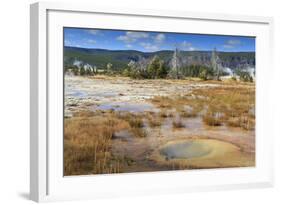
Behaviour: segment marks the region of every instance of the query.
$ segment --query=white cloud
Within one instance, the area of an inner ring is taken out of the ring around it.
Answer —
[[[191,51],[195,50],[195,47],[193,47],[192,43],[186,41],[182,41],[184,42],[180,43],[179,48],[182,50],[186,50]]]
[[[224,43],[223,47],[229,49],[234,48],[234,46],[233,45],[225,44]]]
[[[65,39],[64,42],[65,45],[70,45],[72,43],[70,41]]]
[[[166,38],[164,34],[160,33],[161,34],[157,34],[154,38],[155,43],[157,43],[161,44],[165,39]]]
[[[141,42],[140,44],[145,50],[150,51],[155,51],[159,50],[159,49],[158,45],[156,45],[149,43],[145,42]]]
[[[95,44],[96,42],[96,40],[90,39],[86,41],[88,42],[87,43],[91,44]]]
[[[87,32],[93,35],[102,35],[102,32],[100,30],[90,29],[91,30],[86,30]]]
[[[236,39],[229,39],[228,42],[227,40],[223,46],[225,48],[226,48],[230,49],[235,47],[241,44],[241,41]]]
[[[76,47],[82,47],[80,43],[79,42],[67,40],[65,38],[64,42],[65,46]]]
[[[241,43],[240,40],[232,39],[230,40],[228,40],[227,43],[232,45],[236,45]]]
[[[124,45],[128,48],[132,48],[133,46],[130,44],[129,44]]]
[[[117,39],[118,40],[122,41],[126,43],[131,43],[135,42],[139,39],[140,39],[148,38],[149,36],[149,34],[144,32],[126,32],[126,34],[121,36],[118,36]]]

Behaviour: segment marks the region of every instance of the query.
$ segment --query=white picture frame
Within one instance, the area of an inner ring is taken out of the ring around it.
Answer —
[[[172,193],[195,191],[218,190],[260,187],[268,187],[273,186],[273,134],[270,128],[272,117],[266,109],[270,104],[269,100],[270,78],[264,67],[273,71],[272,61],[273,39],[273,19],[269,17],[263,17],[174,11],[163,11],[115,8],[98,8],[93,4],[54,3],[40,2],[31,5],[30,26],[30,117],[31,121],[30,134],[30,198],[36,202],[46,201],[79,199],[149,194]],[[62,30],[63,26],[82,27],[94,27],[115,29],[169,31],[169,30],[196,33],[244,35],[256,36],[257,40],[256,52],[257,64],[256,97],[256,111],[257,115],[256,128],[256,168],[237,168],[206,170],[182,171],[147,173],[90,176],[62,177],[62,134],[61,130],[62,108],[62,49]],[[92,21],[96,18],[100,19],[99,22]],[[157,28],[152,27],[157,23]],[[187,27],[179,25],[188,25]]]

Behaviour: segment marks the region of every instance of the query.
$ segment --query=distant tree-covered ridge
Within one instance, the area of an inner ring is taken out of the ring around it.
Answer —
[[[241,76],[241,79],[247,81],[252,81],[255,73],[255,52],[219,52],[214,49],[213,51],[180,51],[176,48],[174,51],[168,50],[153,52],[144,52],[132,50],[116,50],[94,49],[90,49],[71,47],[64,47],[64,68],[66,72],[70,72],[75,75],[93,75],[97,73],[110,74],[120,74],[134,78],[148,78],[152,79],[159,78],[173,78],[177,79],[185,77],[198,77],[205,80],[210,79],[215,79],[220,80],[220,77],[226,75],[231,75],[236,78]]]
[[[169,61],[172,57],[174,52],[173,50],[165,50],[153,52],[144,52],[133,50],[115,50],[95,49],[91,49],[72,47],[64,47],[64,60],[65,64],[72,64],[76,60],[82,61],[97,67],[100,68],[105,68],[109,62],[113,65],[113,69],[123,69],[132,60],[137,61],[141,58],[152,58],[156,55],[165,62]],[[247,64],[252,67],[255,67],[255,52],[217,52],[220,58],[224,67],[228,67],[232,69],[243,66],[243,65]],[[183,63],[192,64],[207,64],[210,62],[212,51],[181,51],[181,55],[183,59]]]

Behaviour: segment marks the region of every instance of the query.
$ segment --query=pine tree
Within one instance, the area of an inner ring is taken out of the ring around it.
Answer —
[[[82,66],[80,69],[80,75],[82,76],[86,74],[84,67]]]
[[[148,66],[148,70],[147,68],[149,78],[155,79],[155,78],[159,77],[158,74],[162,66],[161,63],[162,65],[162,63],[158,56],[156,56],[158,55],[154,56],[152,60],[150,62]]]

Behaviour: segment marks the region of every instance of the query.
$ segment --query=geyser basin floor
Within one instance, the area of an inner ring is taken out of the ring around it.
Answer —
[[[65,76],[65,86],[64,155],[64,162],[65,175],[78,175],[139,172],[213,168],[255,166],[255,128],[246,129],[255,120],[254,105],[255,85],[247,83],[230,81],[202,81],[194,79],[175,80],[169,79],[137,80],[121,77],[98,76],[93,77]],[[191,146],[194,151],[176,153],[168,157],[159,152],[167,145],[180,143],[186,146],[185,142],[190,142],[192,139],[195,144]],[[212,115],[206,115],[207,111],[224,113],[221,126],[211,126],[204,120],[204,116],[212,121]],[[215,140],[196,144],[200,140],[208,140]],[[218,149],[225,148],[225,152]],[[230,146],[220,145],[224,143]],[[233,145],[236,149],[230,149]],[[218,140],[219,146],[215,145]]]
[[[212,150],[212,145],[211,147],[207,140],[189,140],[187,141],[175,143],[169,143],[160,150],[160,153],[165,156],[167,160],[172,159],[189,159],[198,157],[202,157],[209,154]]]
[[[168,165],[174,164],[178,166],[193,168],[208,168],[229,167],[233,167],[254,166],[254,162],[253,155],[249,153],[244,152],[237,146],[233,144],[226,142],[218,140],[210,139],[193,139],[189,140],[179,140],[171,141],[167,143],[159,149],[158,153],[155,153],[154,158],[158,163]]]

